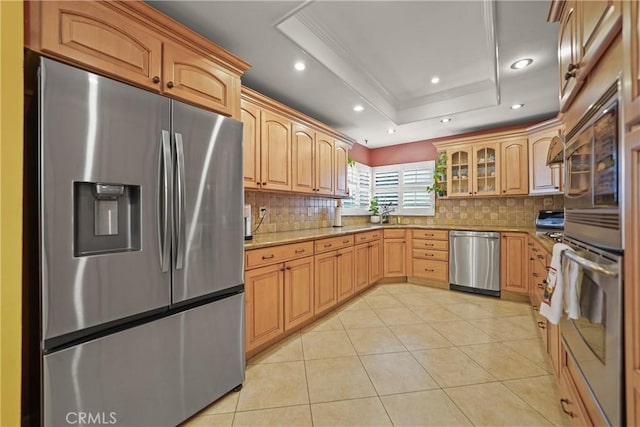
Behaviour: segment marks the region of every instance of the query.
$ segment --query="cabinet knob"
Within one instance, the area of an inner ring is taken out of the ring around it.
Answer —
[[[286,270],[291,270],[291,268],[292,267],[288,266],[287,265]]]
[[[539,283],[538,285],[537,283],[537,287],[540,289],[544,289],[545,287],[544,285]]]
[[[284,272],[285,270],[285,268],[281,268],[280,271]]]
[[[506,193],[506,190],[501,191],[504,193]]]
[[[576,75],[575,71],[573,72],[569,72],[565,73],[564,78],[566,82],[572,78],[576,77]]]
[[[155,76],[152,78],[152,82],[156,84],[160,82],[160,80],[159,76]]]
[[[576,64],[570,63],[569,65],[568,63],[567,71],[570,72],[578,69],[578,65]]]
[[[262,182],[262,184],[261,182],[262,186],[266,186],[267,184],[267,182]]]
[[[540,321],[537,322],[538,327],[542,329],[546,329],[544,322]]]
[[[170,80],[167,84],[167,87],[171,89],[172,88],[174,87],[174,83],[171,81]]]
[[[469,194],[472,194],[472,192],[469,192]]]

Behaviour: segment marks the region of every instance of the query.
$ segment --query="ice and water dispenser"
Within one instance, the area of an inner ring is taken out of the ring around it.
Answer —
[[[88,182],[74,182],[74,256],[80,256],[95,255],[140,250],[141,217],[140,200],[140,186],[120,184]]]

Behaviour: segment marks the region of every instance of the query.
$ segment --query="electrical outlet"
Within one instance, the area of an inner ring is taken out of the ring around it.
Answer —
[[[312,216],[313,214],[313,209],[312,207],[308,207],[308,211],[307,214],[308,216]]]
[[[266,216],[267,212],[267,207],[265,206],[261,206],[259,209],[259,215],[260,219],[262,219]]]

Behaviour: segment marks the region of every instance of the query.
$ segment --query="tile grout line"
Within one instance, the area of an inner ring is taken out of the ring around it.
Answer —
[[[314,427],[313,415],[313,411],[311,405],[310,393],[309,388],[309,383],[307,370],[306,359],[304,351],[304,345],[302,337],[302,331],[299,331],[300,346],[301,348],[303,363],[305,374],[305,380],[307,392],[308,402],[309,413],[311,421],[311,426]]]

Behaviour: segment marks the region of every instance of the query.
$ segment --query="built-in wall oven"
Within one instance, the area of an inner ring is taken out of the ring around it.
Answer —
[[[564,242],[574,250],[563,252],[563,263],[576,263],[580,265],[582,273],[576,281],[576,293],[580,309],[578,319],[564,318],[561,323],[561,334],[566,348],[580,370],[605,420],[612,425],[624,424],[623,337],[622,329],[623,319],[623,235],[621,227],[619,196],[623,190],[619,179],[621,175],[620,148],[621,122],[619,81],[616,81],[585,113],[579,122],[566,136],[565,157],[565,219]]]

